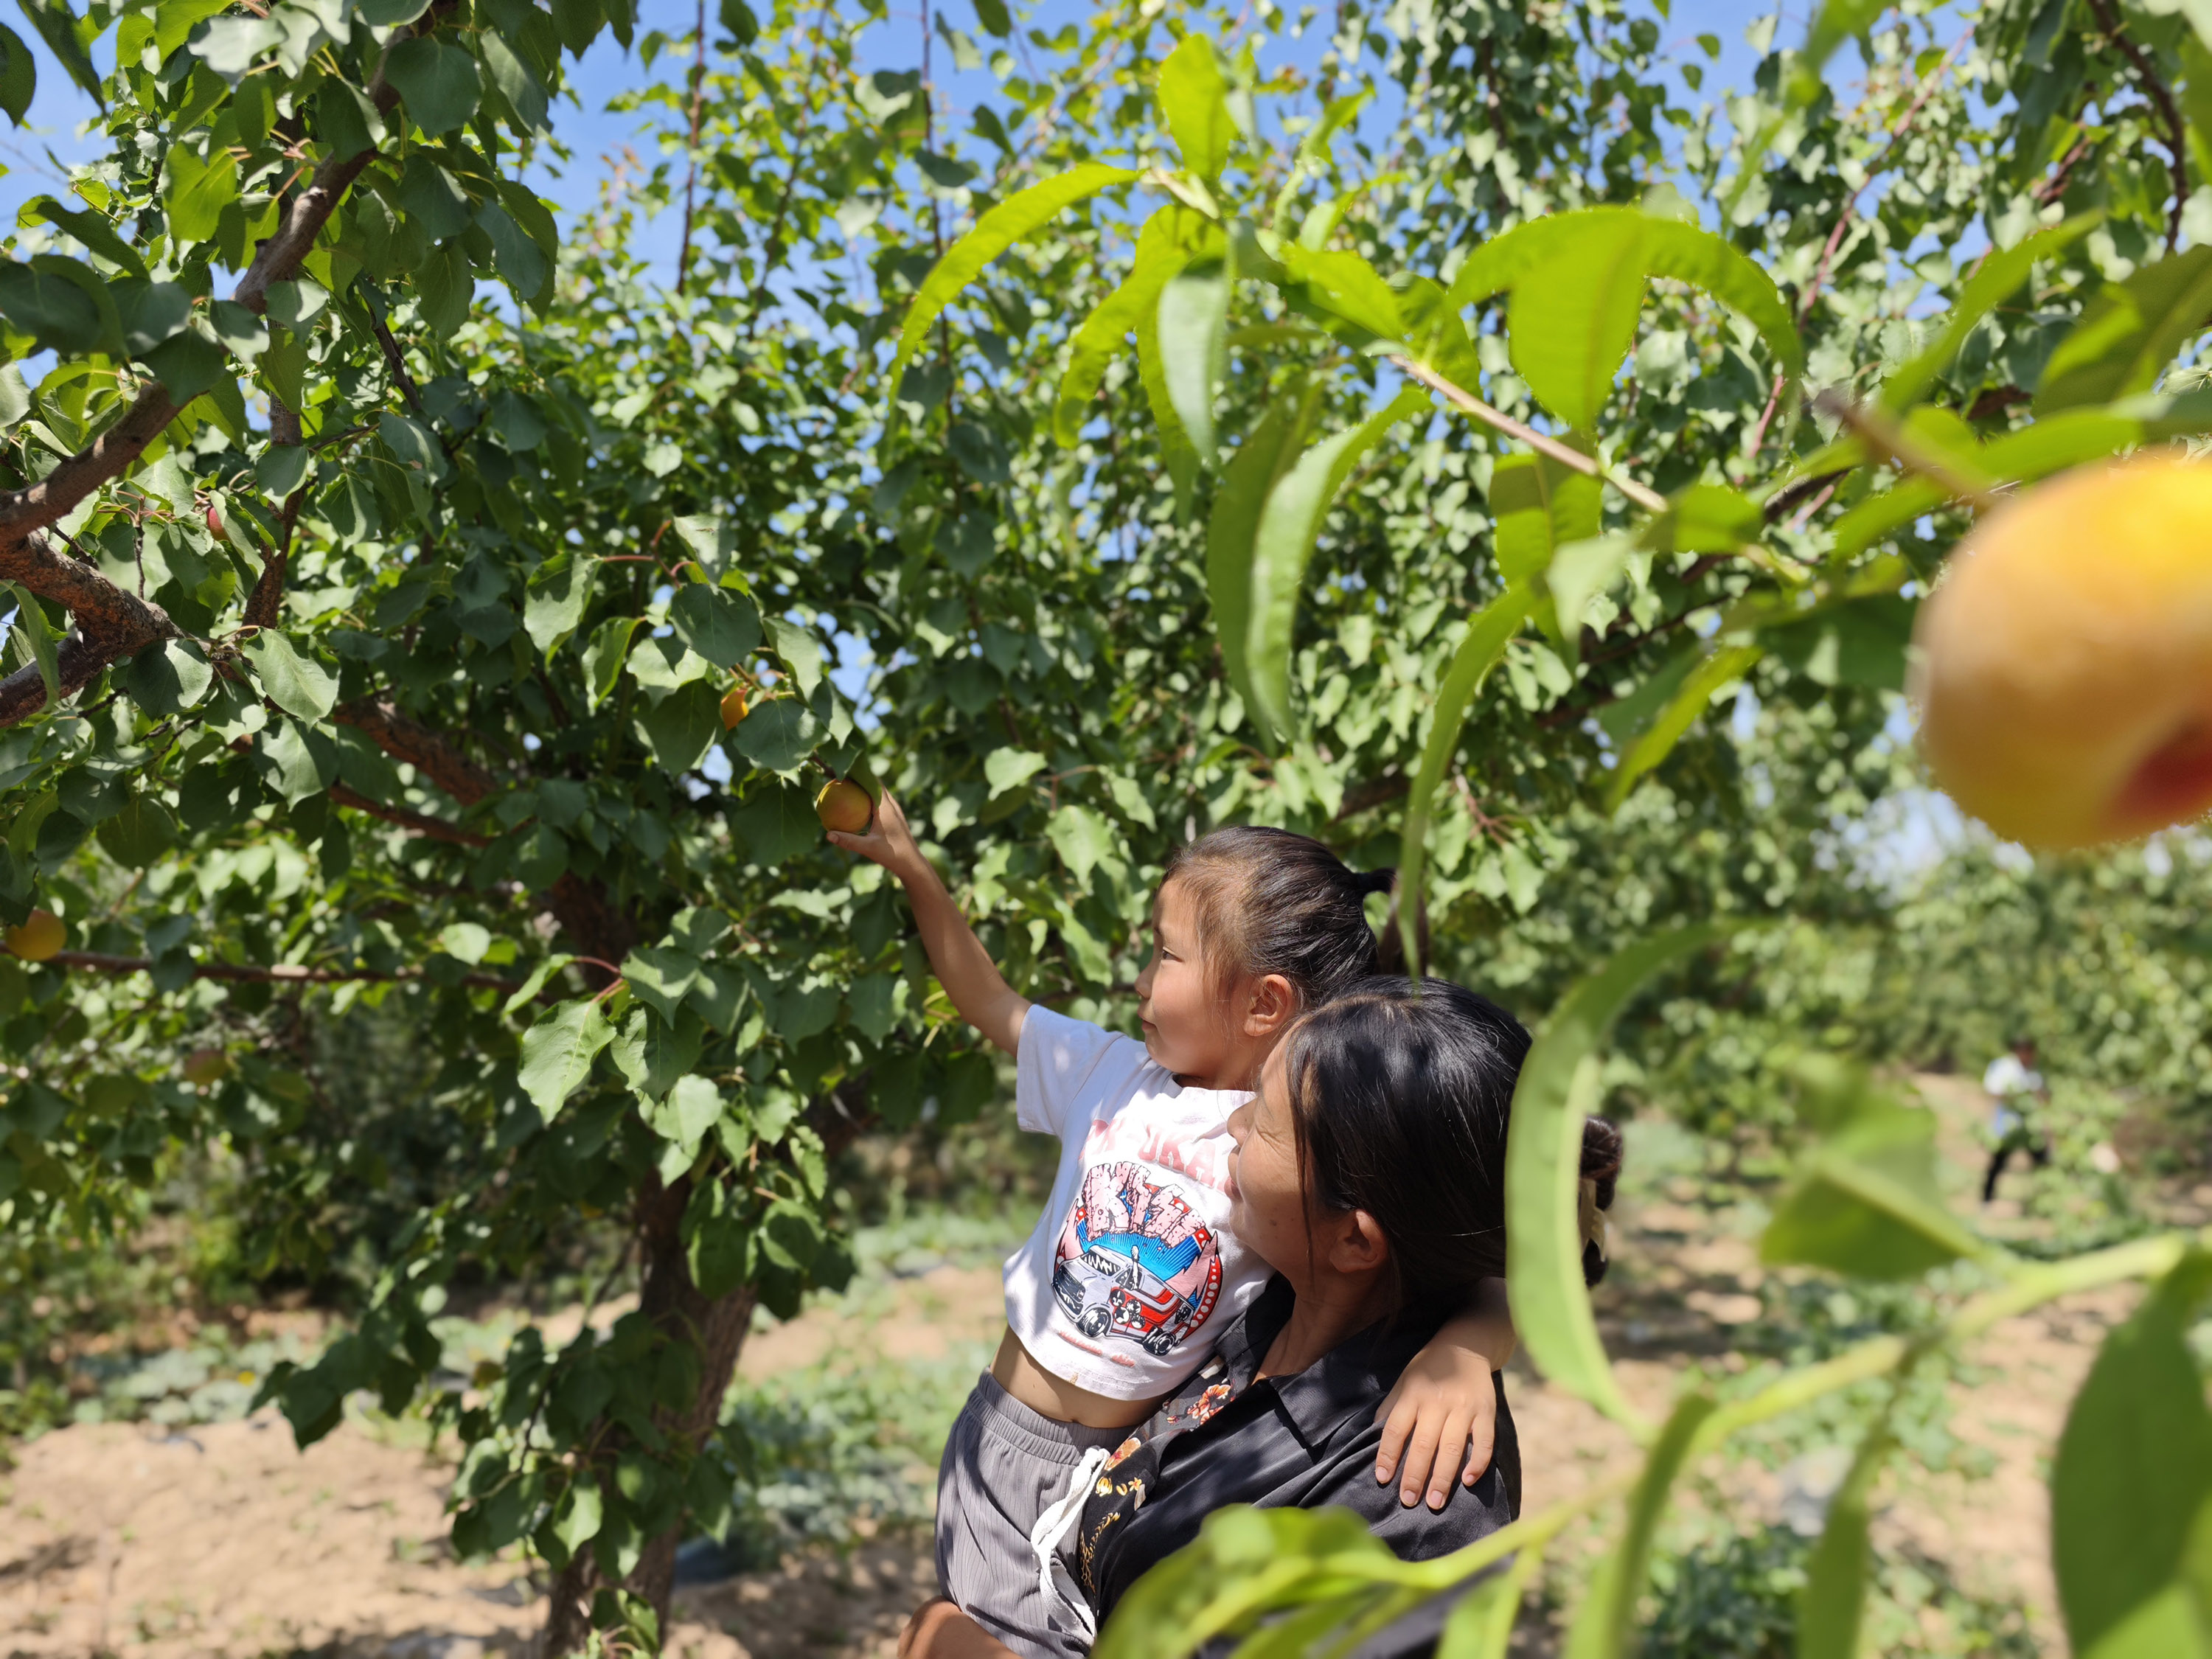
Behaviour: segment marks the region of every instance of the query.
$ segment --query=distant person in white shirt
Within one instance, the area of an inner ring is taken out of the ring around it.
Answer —
[[[2010,1052],[1993,1060],[1984,1072],[1983,1087],[1991,1103],[1990,1133],[1994,1145],[1983,1188],[1983,1202],[1993,1200],[1998,1180],[2016,1151],[2026,1151],[2035,1168],[2047,1166],[2050,1158],[2049,1144],[2033,1131],[2027,1117],[2031,1103],[2050,1098],[2045,1081],[2035,1066],[2037,1049],[2033,1040],[2023,1037],[2014,1039]]]

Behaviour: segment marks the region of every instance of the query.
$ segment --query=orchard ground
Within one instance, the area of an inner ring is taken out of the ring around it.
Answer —
[[[249,1316],[243,1346],[186,1343],[107,1368],[104,1410],[138,1401],[136,1420],[74,1424],[14,1446],[0,1488],[0,1651],[12,1656],[326,1654],[352,1659],[459,1659],[525,1650],[542,1614],[542,1585],[519,1559],[462,1565],[443,1541],[450,1462],[415,1423],[355,1411],[340,1431],[301,1455],[274,1414],[236,1415],[248,1390],[236,1366],[322,1339],[315,1315],[264,1310]],[[921,1215],[866,1234],[854,1286],[750,1338],[732,1401],[757,1448],[755,1504],[726,1552],[693,1551],[670,1651],[714,1659],[890,1654],[899,1620],[933,1583],[927,1528],[936,1443],[999,1328],[996,1259],[1022,1223]],[[2136,1294],[2130,1289],[2069,1301],[1999,1328],[1905,1431],[1921,1458],[1881,1488],[1875,1537],[1887,1561],[1873,1631],[1886,1652],[2058,1654],[2042,1473],[2067,1406],[2103,1334]],[[1697,1144],[1662,1121],[1637,1121],[1600,1316],[1632,1397],[1656,1413],[1692,1367],[1721,1376],[1863,1334],[1905,1305],[1757,1265],[1755,1189],[1702,1166]],[[1662,1540],[1650,1652],[1758,1653],[1784,1618],[1808,1533],[1843,1465],[1838,1443],[1802,1421],[1707,1466]],[[2061,1167],[2032,1177],[2015,1172],[1990,1225],[2026,1250],[2142,1220],[2212,1219],[2212,1187],[2175,1168],[2154,1119],[2105,1096],[2061,1096]],[[1516,1362],[1510,1384],[1531,1504],[1568,1493],[1630,1456],[1624,1434]],[[1940,1116],[1946,1182],[1963,1212],[1980,1179],[1982,1098],[1969,1078],[1922,1075],[1915,1082]],[[1556,1612],[1599,1541],[1595,1533],[1560,1548],[1516,1653],[1553,1652]],[[514,1316],[495,1307],[446,1327],[455,1387],[504,1346]],[[2130,1172],[2109,1179],[2068,1152],[2094,1138],[2116,1139]],[[552,1320],[549,1340],[574,1333],[579,1308]]]

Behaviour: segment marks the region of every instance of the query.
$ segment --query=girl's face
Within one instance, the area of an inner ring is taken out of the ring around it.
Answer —
[[[1232,1206],[1228,1225],[1236,1237],[1263,1261],[1297,1280],[1303,1277],[1310,1255],[1310,1213],[1302,1184],[1283,1059],[1279,1051],[1271,1054],[1262,1067],[1257,1095],[1231,1114],[1227,1126],[1236,1146],[1229,1159]]]
[[[1149,1053],[1173,1075],[1214,1085],[1231,1060],[1232,1011],[1206,975],[1200,951],[1194,908],[1182,884],[1170,880],[1157,894],[1152,919],[1153,950],[1135,982],[1140,1022]]]

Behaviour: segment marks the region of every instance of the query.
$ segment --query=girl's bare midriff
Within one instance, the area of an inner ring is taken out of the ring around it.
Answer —
[[[991,1369],[993,1376],[1013,1398],[1047,1418],[1092,1428],[1121,1428],[1141,1423],[1152,1414],[1158,1401],[1152,1399],[1129,1400],[1104,1395],[1082,1388],[1043,1369],[1009,1328],[1006,1332]]]

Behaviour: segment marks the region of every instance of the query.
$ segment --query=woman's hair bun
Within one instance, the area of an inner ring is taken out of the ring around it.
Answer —
[[[1601,1210],[1609,1210],[1614,1198],[1617,1180],[1622,1168],[1624,1142],[1620,1129],[1606,1119],[1592,1116],[1584,1121],[1579,1172],[1582,1178],[1595,1182],[1596,1204]]]
[[[1397,869],[1387,866],[1372,871],[1352,872],[1355,888],[1363,895],[1394,892],[1397,884]]]

